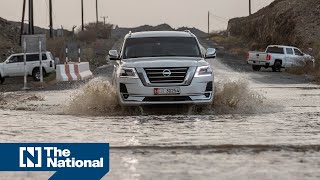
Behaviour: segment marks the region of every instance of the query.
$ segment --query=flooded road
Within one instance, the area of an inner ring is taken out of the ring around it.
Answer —
[[[111,153],[110,172],[104,179],[134,180],[165,179],[189,180],[194,179],[204,180],[211,179],[320,179],[320,86],[307,83],[304,77],[266,71],[256,73],[232,69],[224,63],[227,59],[218,59],[211,61],[216,75],[216,84],[227,82],[231,82],[231,88],[224,88],[220,94],[233,98],[238,98],[239,104],[234,107],[222,107],[223,111],[205,111],[200,114],[193,112],[188,114],[168,115],[156,115],[142,116],[138,114],[133,116],[103,115],[99,112],[97,116],[79,116],[66,111],[72,97],[80,90],[73,90],[45,92],[36,93],[36,95],[44,98],[15,104],[34,108],[24,110],[20,107],[15,110],[4,109],[0,111],[0,142],[109,142],[111,146]],[[0,173],[0,179],[46,179],[53,173]],[[240,90],[255,91],[264,102],[257,103],[250,94]],[[214,105],[218,110],[219,106],[228,106],[224,103]],[[225,102],[223,97],[221,102]]]

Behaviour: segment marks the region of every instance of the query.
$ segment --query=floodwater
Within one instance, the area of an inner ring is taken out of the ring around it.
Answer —
[[[101,78],[88,83],[95,85],[92,94],[88,85],[78,90],[43,92],[35,94],[43,98],[22,103],[18,106],[27,106],[33,108],[24,110],[20,107],[13,109],[0,110],[0,142],[109,142],[111,146],[110,172],[104,179],[128,180],[173,179],[181,180],[238,179],[320,179],[320,86],[306,83],[304,77],[266,71],[260,72],[239,72],[223,64],[223,59],[216,59],[211,62],[215,69],[217,89],[217,103],[200,112],[196,111],[190,111],[168,115],[163,114],[142,115],[136,110],[129,112],[118,107],[112,95],[103,95],[106,91],[98,87],[97,82],[102,82]],[[0,174],[0,179],[46,179],[53,173],[27,173],[9,172]],[[108,82],[101,87],[109,88]],[[120,115],[126,111],[126,116]],[[108,89],[111,94],[113,89]],[[80,112],[88,112],[87,115]]]

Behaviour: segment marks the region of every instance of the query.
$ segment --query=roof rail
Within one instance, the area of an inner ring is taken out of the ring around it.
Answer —
[[[190,30],[185,30],[183,31],[191,34],[192,34]]]
[[[131,36],[132,35],[132,31],[129,31],[128,35]]]

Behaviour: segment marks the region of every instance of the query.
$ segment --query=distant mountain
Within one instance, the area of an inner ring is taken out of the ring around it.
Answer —
[[[175,29],[170,26],[171,25],[165,24],[161,24],[157,26],[155,26],[145,25],[137,27],[131,28],[116,27],[114,30],[113,28],[112,35],[115,37],[119,38],[125,36],[129,31],[133,32],[150,31],[180,31],[189,30],[193,33],[198,37],[203,38],[207,36],[208,35],[204,32],[196,28],[193,28],[183,27]]]

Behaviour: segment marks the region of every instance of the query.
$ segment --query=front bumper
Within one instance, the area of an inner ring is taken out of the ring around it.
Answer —
[[[154,105],[169,104],[192,104],[199,105],[212,104],[214,96],[213,77],[194,77],[190,85],[186,86],[176,86],[172,85],[157,87],[148,87],[143,84],[139,78],[119,78],[118,87],[118,95],[121,105],[126,106]],[[154,95],[154,88],[180,88],[180,94],[176,95]]]

